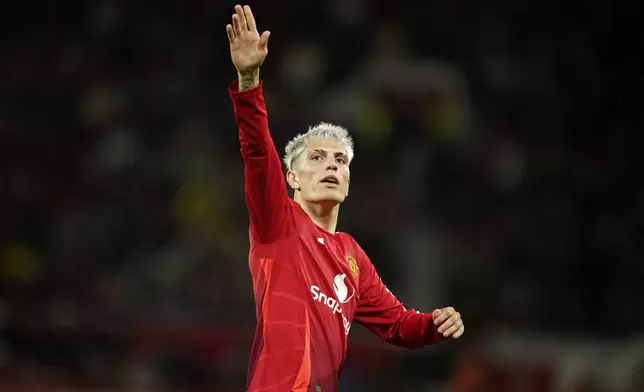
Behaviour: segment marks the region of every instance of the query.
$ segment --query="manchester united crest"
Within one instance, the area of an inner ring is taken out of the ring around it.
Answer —
[[[357,262],[351,255],[346,255],[345,258],[349,266],[351,272],[354,277],[357,277],[359,273],[359,270]]]

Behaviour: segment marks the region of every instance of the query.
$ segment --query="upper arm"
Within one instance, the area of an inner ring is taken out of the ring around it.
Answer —
[[[235,119],[238,127],[242,155],[245,167],[245,197],[251,223],[251,231],[258,241],[266,243],[274,241],[288,234],[291,210],[280,160],[268,127],[268,118],[261,85],[257,88],[240,92],[236,91],[234,85],[230,85],[230,93],[234,106]]]
[[[272,242],[287,235],[290,212],[288,198],[278,156],[273,146],[273,152],[268,152],[260,156],[245,157],[245,196],[253,233],[259,241],[265,243]]]
[[[397,320],[406,310],[402,303],[392,294],[382,281],[375,268],[364,252],[359,252],[358,260],[360,267],[360,280],[359,287],[360,295],[355,317],[356,321],[369,329],[373,332],[380,334],[379,328],[386,328]]]

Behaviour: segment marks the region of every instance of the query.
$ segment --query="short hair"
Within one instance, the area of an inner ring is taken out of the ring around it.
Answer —
[[[303,134],[299,134],[287,143],[285,150],[284,162],[288,170],[292,170],[292,165],[296,158],[299,157],[311,141],[318,140],[331,140],[339,142],[343,147],[350,163],[354,156],[354,149],[353,140],[346,128],[328,123],[322,122],[309,128],[307,132]]]

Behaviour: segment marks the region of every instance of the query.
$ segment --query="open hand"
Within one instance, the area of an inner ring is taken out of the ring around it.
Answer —
[[[457,339],[464,334],[464,325],[460,313],[455,311],[454,307],[446,307],[446,308],[434,310],[432,314],[434,323],[438,328],[438,332],[444,336],[442,337],[450,337]]]
[[[253,13],[248,5],[245,6],[235,5],[235,12],[232,16],[232,24],[227,24],[226,29],[230,45],[230,51],[233,64],[240,75],[248,75],[258,71],[266,57],[268,52],[267,44],[270,32],[266,31],[259,35]]]

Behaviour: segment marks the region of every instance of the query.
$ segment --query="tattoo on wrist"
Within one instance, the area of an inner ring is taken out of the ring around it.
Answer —
[[[239,90],[242,91],[246,90],[251,89],[259,85],[259,69],[248,74],[239,74],[238,81],[239,79]]]

